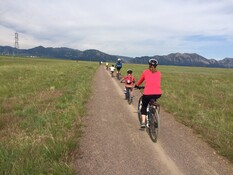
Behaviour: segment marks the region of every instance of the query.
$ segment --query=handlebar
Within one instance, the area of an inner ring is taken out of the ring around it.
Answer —
[[[136,87],[135,88],[135,89],[139,89],[140,90],[145,88],[145,86],[138,86]]]

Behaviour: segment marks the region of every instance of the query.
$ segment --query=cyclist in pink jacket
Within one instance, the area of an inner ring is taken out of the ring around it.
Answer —
[[[149,62],[149,69],[143,71],[143,72],[138,82],[136,83],[135,88],[139,88],[143,81],[145,81],[145,86],[142,99],[142,106],[141,110],[142,118],[141,128],[145,128],[145,121],[147,113],[147,107],[150,100],[152,99],[156,100],[161,97],[162,93],[161,86],[161,73],[156,68],[158,64],[158,61],[155,59],[150,59]]]

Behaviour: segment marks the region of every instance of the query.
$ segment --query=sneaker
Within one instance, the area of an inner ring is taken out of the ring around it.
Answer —
[[[141,128],[145,128],[145,123],[141,123]]]

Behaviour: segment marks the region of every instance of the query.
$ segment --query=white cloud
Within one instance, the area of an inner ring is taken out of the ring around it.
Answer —
[[[66,1],[62,0],[36,0],[32,1],[28,0],[10,0],[6,1],[0,0],[0,45],[12,45],[14,42],[14,31],[19,32],[19,39],[20,48],[29,48],[41,45],[48,47],[69,47],[81,50],[90,49],[98,49],[106,53],[130,56],[152,55],[159,54],[168,54],[172,52],[195,52],[207,57],[211,56],[217,59],[221,59],[225,57],[233,57],[233,51],[226,50],[225,53],[230,55],[224,55],[224,48],[229,49],[228,45],[233,45],[233,25],[231,21],[233,18],[233,2],[229,0],[165,0],[147,0],[143,1],[139,0],[120,0],[116,1],[108,0],[70,0]],[[220,49],[219,44],[226,46]],[[224,42],[221,38],[225,38]],[[213,48],[218,47],[218,49]]]

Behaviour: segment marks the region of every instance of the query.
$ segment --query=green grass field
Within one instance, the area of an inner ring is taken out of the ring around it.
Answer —
[[[32,59],[0,57],[0,141],[0,174],[73,174],[73,169],[68,165],[72,156],[72,150],[76,148],[78,139],[80,136],[81,117],[85,114],[85,104],[90,94],[90,83],[95,72],[98,67],[98,63],[82,62],[43,59]]]
[[[158,66],[158,68],[162,74],[162,83],[163,95],[160,100],[161,106],[167,111],[175,116],[178,121],[194,129],[194,131],[202,137],[221,154],[227,157],[233,162],[233,69],[213,68],[184,67],[172,66]],[[122,71],[125,72],[129,68],[133,69],[135,78],[139,80],[142,71],[149,67],[146,65],[135,65],[125,64]]]
[[[99,64],[91,62],[81,62],[58,60],[0,57],[0,156],[0,174],[74,174],[70,163],[72,159],[73,152],[77,147],[77,143],[81,134],[80,126],[82,125],[81,119],[85,114],[85,105],[91,93],[90,84]],[[233,69],[198,68],[190,67],[158,66],[158,68],[162,73],[162,88],[164,93],[159,102],[165,110],[173,114],[178,121],[192,128],[220,153],[233,161],[233,112],[232,108],[233,104]],[[137,79],[139,78],[143,70],[147,68],[147,65],[138,65],[124,64],[122,72],[126,72],[127,68],[132,68]]]

